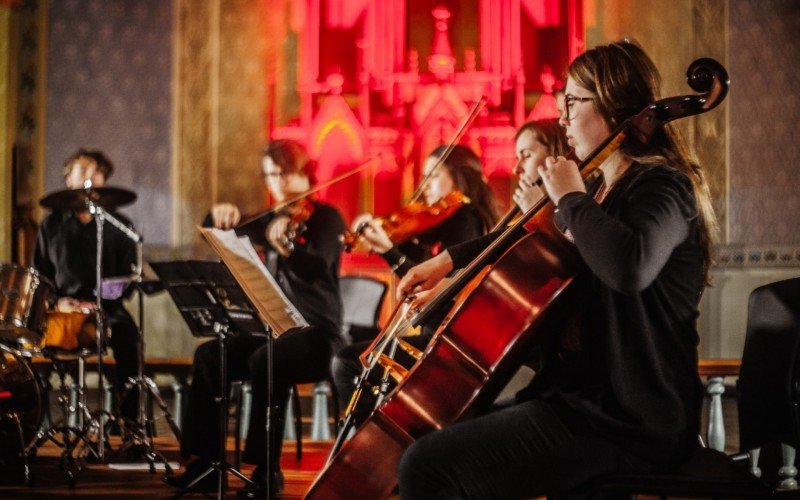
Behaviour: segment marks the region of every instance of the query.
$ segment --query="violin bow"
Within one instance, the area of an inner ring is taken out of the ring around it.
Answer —
[[[304,198],[313,194],[344,179],[362,171],[368,167],[374,161],[382,157],[382,153],[367,159],[352,169],[323,183],[321,183],[308,190],[282,202],[278,203],[267,209],[252,216],[238,224],[235,229],[238,229],[266,216],[272,213],[280,210]]]
[[[409,204],[417,201],[432,176],[445,161],[481,111],[486,106],[488,99],[484,94],[478,100],[474,101],[469,110],[456,130],[456,133],[438,159],[438,161],[422,179],[412,195]]]

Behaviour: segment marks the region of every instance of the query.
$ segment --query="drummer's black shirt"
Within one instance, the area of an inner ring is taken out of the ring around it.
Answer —
[[[58,297],[70,297],[81,300],[93,301],[96,278],[96,253],[97,229],[94,217],[88,224],[83,224],[72,211],[57,211],[45,216],[39,227],[33,259],[33,266],[55,285]],[[136,244],[111,223],[103,223],[102,277],[128,276],[132,274],[136,261]],[[111,213],[129,227],[133,227],[129,219],[117,213]]]

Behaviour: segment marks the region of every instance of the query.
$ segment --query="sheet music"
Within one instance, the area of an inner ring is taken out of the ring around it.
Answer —
[[[292,328],[310,325],[288,299],[259,257],[248,237],[240,237],[232,230],[224,230],[198,227],[200,232],[219,256],[253,304],[262,320],[272,329],[275,335],[279,335]]]

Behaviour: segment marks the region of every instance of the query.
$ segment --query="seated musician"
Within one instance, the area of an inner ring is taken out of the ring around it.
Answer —
[[[657,131],[647,146],[628,138],[600,167],[603,175],[587,188],[574,161],[550,157],[539,170],[550,199],[557,205],[556,222],[573,241],[584,263],[575,280],[577,297],[571,302],[578,329],[559,346],[533,388],[520,393],[514,405],[447,427],[420,438],[405,451],[398,469],[401,498],[522,498],[563,493],[591,479],[609,473],[642,471],[678,465],[689,457],[697,445],[703,390],[697,372],[697,322],[699,297],[708,279],[712,234],[715,220],[702,170],[691,159],[675,131],[669,126]],[[660,77],[653,63],[640,47],[626,42],[600,46],[577,57],[568,69],[564,112],[560,119],[578,159],[585,159],[618,125],[658,98]],[[400,292],[418,292],[418,300],[452,270],[465,266],[491,240],[490,236],[454,247],[410,270],[399,284]]]
[[[274,489],[283,487],[279,468],[286,400],[292,384],[320,381],[328,376],[331,356],[342,344],[342,306],[338,277],[341,251],[339,236],[345,228],[341,215],[334,207],[314,200],[312,214],[305,222],[306,229],[292,246],[286,239],[290,216],[279,211],[248,225],[250,239],[265,248],[267,266],[285,294],[311,326],[285,332],[273,342],[273,392],[272,451],[276,468],[271,483]],[[214,398],[218,395],[220,359],[218,342],[212,341],[199,346],[194,357],[193,375],[183,432],[182,455],[198,457],[187,465],[185,473],[180,476],[164,479],[168,484],[183,488],[207,469],[212,461],[223,458],[218,456],[218,408]],[[264,338],[240,334],[229,338],[227,347],[229,379],[251,379],[253,396],[248,435],[243,460],[258,466],[252,475],[257,488],[246,488],[238,493],[243,498],[266,497],[266,437],[267,351]],[[313,186],[315,162],[309,160],[306,151],[299,143],[288,140],[275,140],[266,147],[263,157],[263,176],[268,189],[277,203],[291,199]],[[231,204],[217,204],[204,224],[227,230],[237,225],[241,217],[239,209]],[[216,488],[217,476],[212,472],[196,485],[198,491]]]
[[[87,321],[94,321],[90,314],[95,306],[97,229],[93,215],[87,210],[59,210],[47,215],[40,224],[33,256],[33,267],[54,283],[58,299],[55,310],[65,312],[87,312]],[[134,321],[119,300],[103,300],[102,306],[111,335],[107,343],[111,346],[116,364],[114,389],[119,394],[126,381],[138,373],[137,339],[138,332]],[[85,181],[90,180],[93,187],[101,188],[113,172],[113,164],[103,152],[96,150],[80,149],[64,162],[65,183],[68,189],[83,189]],[[103,225],[102,277],[131,276],[136,264],[136,244],[110,223]],[[120,405],[120,414],[134,422],[137,416],[137,392],[129,391]],[[81,339],[81,346],[92,348],[95,344],[95,339]],[[132,227],[130,220],[113,211],[115,217]],[[64,336],[78,335],[78,332],[62,332]],[[69,343],[72,347],[78,342],[73,338]]]
[[[440,249],[480,236],[489,230],[496,220],[496,201],[484,177],[480,159],[467,146],[457,145],[430,177],[423,192],[425,204],[431,205],[457,190],[469,198],[470,202],[460,206],[454,214],[433,227],[416,235],[406,242],[395,244],[381,225],[371,214],[363,214],[355,218],[351,226],[353,231],[361,230],[360,242],[367,250],[376,252],[388,263],[396,274],[401,277],[414,265],[437,254]],[[355,389],[356,380],[362,371],[359,355],[370,345],[370,341],[355,343],[344,348],[336,354],[332,362],[332,374],[338,392],[345,405],[349,402]],[[361,423],[375,405],[375,398],[370,394],[362,393],[355,414],[356,424]],[[418,349],[423,349],[434,331],[425,326],[421,335],[408,337],[403,339]],[[446,147],[440,145],[429,154],[423,167],[423,174],[427,175],[438,162]],[[395,360],[405,365],[413,364],[413,358],[398,350]],[[369,379],[370,383],[377,385],[381,377],[376,369]]]
[[[454,216],[441,224],[417,236],[414,240],[398,245],[392,243],[379,224],[370,224],[363,236],[372,250],[378,252],[392,267],[398,276],[403,277],[409,268],[435,254],[422,247],[423,242],[432,242],[435,249],[445,248],[477,237],[489,230],[495,218],[494,200],[481,176],[482,169],[477,156],[464,146],[457,146],[442,166],[442,172],[438,173],[425,193],[427,203],[431,204],[455,189],[464,192],[473,202],[460,208]],[[542,192],[535,184],[539,176],[537,168],[548,155],[556,155],[566,151],[566,138],[560,125],[554,119],[527,122],[518,129],[515,138],[515,153],[518,160],[513,172],[520,178],[512,198],[524,212],[542,197]],[[355,381],[362,369],[357,356],[369,346],[369,342],[361,342],[345,348],[334,356],[332,371],[337,388],[345,403],[349,400],[355,388]],[[360,424],[374,407],[375,399],[363,393],[355,412],[356,425]],[[419,337],[410,337],[405,339],[418,349],[424,349],[438,325],[425,325]],[[440,146],[432,152],[427,161],[424,172],[428,172],[445,148]],[[409,368],[415,361],[399,350],[395,360]],[[365,220],[370,220],[371,216],[367,214],[353,221],[354,229]],[[378,381],[374,375],[369,381],[373,384]],[[466,178],[473,178],[469,183]]]

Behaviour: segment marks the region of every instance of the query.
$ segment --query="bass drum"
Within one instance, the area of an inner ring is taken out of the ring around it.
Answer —
[[[0,343],[0,458],[11,459],[18,456],[33,440],[43,421],[44,413],[42,401],[44,391],[35,372],[28,361],[15,350]]]

